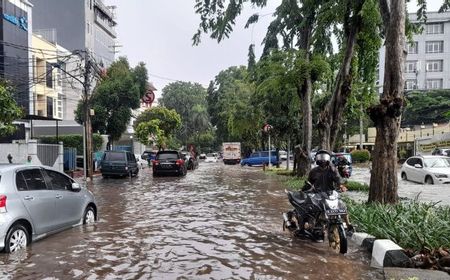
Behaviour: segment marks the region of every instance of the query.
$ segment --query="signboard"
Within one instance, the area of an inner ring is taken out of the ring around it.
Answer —
[[[25,31],[28,31],[28,21],[26,17],[17,17],[13,15],[8,15],[10,14],[3,13],[3,18],[7,21],[14,25],[18,26],[21,29]]]

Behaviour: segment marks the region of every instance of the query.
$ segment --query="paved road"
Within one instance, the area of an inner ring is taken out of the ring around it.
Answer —
[[[22,253],[14,255],[0,255],[0,278],[35,279],[233,279],[382,279],[381,271],[368,267],[369,254],[355,244],[350,244],[349,253],[344,256],[331,252],[327,243],[318,244],[296,239],[281,230],[281,212],[289,208],[281,183],[276,176],[268,176],[258,169],[236,166],[225,166],[221,163],[211,164],[201,162],[199,169],[189,172],[186,177],[163,177],[153,178],[148,168],[133,179],[104,179],[97,177],[90,187],[98,201],[101,220],[95,225],[77,227],[54,235],[35,243]]]

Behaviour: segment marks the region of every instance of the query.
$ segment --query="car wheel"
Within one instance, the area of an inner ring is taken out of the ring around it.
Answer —
[[[96,218],[95,217],[95,212],[93,207],[92,206],[88,206],[85,211],[83,218],[83,224],[87,224],[87,225],[95,223]]]
[[[8,253],[12,253],[25,248],[29,245],[30,241],[30,239],[28,231],[22,224],[14,224],[10,229],[7,234],[5,241],[5,252]]]
[[[426,176],[425,180],[425,184],[432,184],[430,185],[434,184],[433,180],[431,176]]]
[[[407,176],[405,172],[402,172],[401,175],[402,180],[406,180],[405,181],[407,180]]]

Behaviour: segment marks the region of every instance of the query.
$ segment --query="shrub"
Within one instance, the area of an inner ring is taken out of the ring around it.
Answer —
[[[76,148],[78,156],[83,154],[83,139],[82,135],[63,135],[58,137],[58,141],[57,142],[56,136],[44,137],[40,137],[39,139],[40,143],[47,144],[56,144],[59,142],[63,142],[65,148],[66,147]],[[103,141],[102,137],[98,134],[93,134],[93,147],[94,151],[96,151],[100,150],[103,143]]]
[[[367,150],[355,150],[351,152],[352,158],[354,162],[365,162],[370,160],[370,152]]]
[[[347,205],[352,223],[358,226],[358,231],[366,232],[380,239],[391,239],[405,249],[410,249],[418,251],[425,249],[431,250],[441,247],[450,247],[450,211],[450,207],[446,206],[436,206],[436,204],[426,203],[419,203],[415,201],[391,205],[385,205],[377,203],[365,204],[358,203],[348,198],[344,198]]]
[[[368,192],[369,190],[369,185],[365,184],[366,183],[361,183],[354,181],[347,181],[346,186],[349,191],[361,191]]]

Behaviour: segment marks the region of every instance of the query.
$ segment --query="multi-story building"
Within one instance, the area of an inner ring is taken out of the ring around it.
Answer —
[[[114,60],[115,54],[115,41],[117,37],[115,29],[116,24],[113,6],[106,6],[102,0],[31,0],[34,6],[33,13],[35,18],[34,27],[37,29],[56,29],[58,36],[57,43],[70,51],[87,49],[92,52],[97,63],[106,67],[110,65]]]
[[[30,114],[32,103],[32,96],[29,89],[31,74],[29,70],[29,61],[32,51],[29,47],[31,43],[32,20],[31,5],[27,0],[0,0],[0,11],[1,15],[0,24],[0,78],[9,81],[15,89],[13,93],[16,101],[23,109],[26,115]]]
[[[405,90],[412,90],[450,89],[450,12],[441,13],[433,12],[429,12],[427,21],[423,28],[423,33],[413,35],[412,41],[406,47],[408,53],[405,62]],[[382,87],[384,78],[385,56],[385,47],[383,46],[380,51],[379,76],[380,94],[382,91]],[[410,21],[414,23],[418,23],[416,14],[409,14]]]

